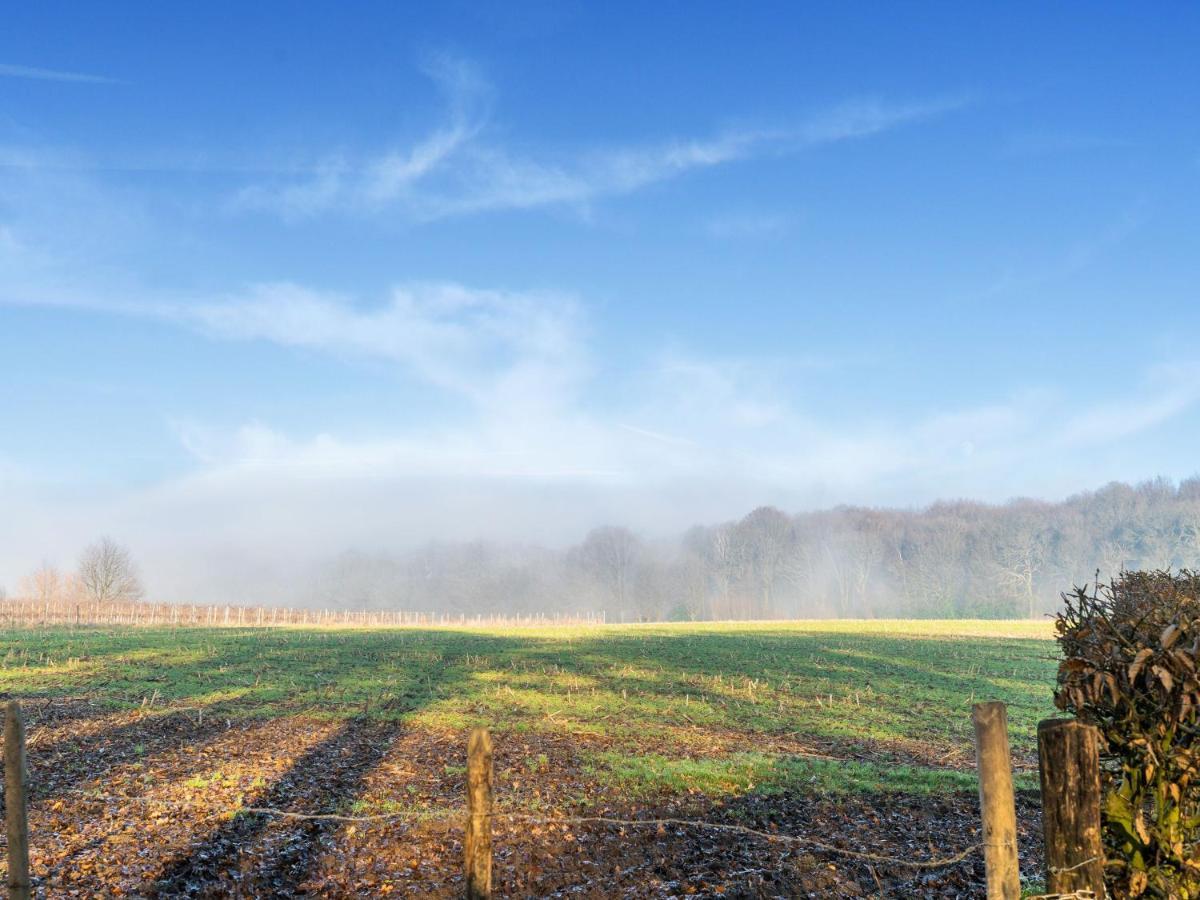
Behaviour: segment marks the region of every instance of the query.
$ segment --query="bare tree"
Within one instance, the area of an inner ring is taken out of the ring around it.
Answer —
[[[578,557],[587,571],[604,586],[618,613],[624,614],[630,608],[636,571],[643,552],[641,541],[631,531],[622,527],[607,526],[594,529],[587,535],[578,550]]]
[[[910,572],[907,583],[913,610],[921,613],[952,617],[961,614],[960,605],[965,597],[967,546],[971,527],[958,510],[945,505],[936,505],[915,519],[906,556]]]
[[[709,584],[707,567],[704,558],[696,552],[687,549],[673,563],[671,573],[674,591],[678,594],[679,600],[672,609],[683,609],[690,620],[702,620],[712,618],[708,592]]]
[[[18,594],[28,599],[37,601],[44,604],[54,602],[61,597],[64,587],[64,581],[55,567],[48,562],[43,562],[35,571],[22,580],[18,590]]]
[[[1041,525],[1042,519],[1034,515],[1016,514],[1001,524],[1001,531],[995,547],[992,563],[998,585],[1009,592],[1022,610],[1030,618],[1035,618],[1037,601],[1037,580],[1046,563],[1048,542],[1045,530]]]
[[[1136,568],[1132,546],[1122,535],[1105,537],[1097,542],[1095,553],[1101,576],[1105,578],[1114,577],[1123,570],[1130,567]]]
[[[874,578],[887,552],[883,537],[883,524],[879,515],[874,510],[854,509],[838,509],[822,518],[822,530],[815,543],[819,551],[819,567],[834,595],[833,609],[839,616],[862,615],[871,611],[872,592],[875,588]]]
[[[84,551],[79,566],[79,578],[86,595],[94,601],[100,602],[141,600],[143,591],[136,567],[128,550],[109,538],[104,537]]]
[[[1190,480],[1181,485],[1180,493],[1182,501],[1178,519],[1179,548],[1181,563],[1186,568],[1197,568],[1200,564],[1200,506],[1190,493],[1197,488],[1196,480]],[[1188,489],[1186,495],[1184,489],[1185,485]]]
[[[792,524],[789,517],[774,507],[764,506],[756,509],[745,516],[737,527],[746,547],[750,571],[754,581],[757,602],[752,613],[757,617],[765,617],[774,613],[774,592],[777,582],[786,569],[793,544]]]
[[[711,581],[714,593],[711,614],[714,619],[733,618],[733,586],[743,573],[745,564],[745,550],[735,526],[725,523],[712,529],[693,532],[693,541],[704,561],[705,569]]]

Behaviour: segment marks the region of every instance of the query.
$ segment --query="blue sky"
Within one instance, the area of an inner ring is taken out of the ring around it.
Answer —
[[[89,537],[109,532],[141,553],[154,589],[173,598],[204,591],[195,560],[230,551],[269,571],[321,552],[480,536],[565,543],[599,521],[619,521],[656,535],[772,502],[792,510],[836,503],[919,504],[941,497],[1061,496],[1111,480],[1197,472],[1200,284],[1200,11],[1184,4],[1145,9],[1107,4],[761,4],[733,11],[720,4],[123,4],[44,4],[9,9],[0,39],[0,409],[0,585],[44,556],[66,562]]]

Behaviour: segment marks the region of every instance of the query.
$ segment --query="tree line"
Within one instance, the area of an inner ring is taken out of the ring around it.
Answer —
[[[311,567],[286,605],[326,609],[391,610],[469,616],[604,615],[608,621],[695,620],[819,617],[1036,617],[1058,609],[1062,591],[1124,570],[1200,568],[1200,477],[1177,483],[1158,478],[1135,485],[1116,482],[1056,503],[1022,498],[998,506],[965,500],[937,502],[920,510],[850,506],[792,514],[764,505],[733,521],[693,527],[672,539],[647,539],[620,525],[597,526],[577,544],[564,549],[486,542],[433,542],[412,550],[378,553],[351,551]],[[145,592],[129,551],[106,537],[86,549],[74,571],[62,572],[47,563],[19,583],[16,596],[47,601],[137,601]],[[232,604],[260,606],[259,597],[228,596]]]
[[[316,574],[310,601],[316,605],[514,614],[604,612],[609,621],[739,619],[789,617],[1037,617],[1058,608],[1063,590],[1128,569],[1200,568],[1200,477],[1176,483],[1161,478],[1134,485],[1116,482],[1056,503],[1022,498],[998,505],[963,500],[938,502],[919,510],[847,506],[795,515],[764,505],[733,521],[694,527],[672,540],[646,540],[619,524],[595,528],[578,544],[565,550],[486,543],[435,543],[401,554],[345,553]]]

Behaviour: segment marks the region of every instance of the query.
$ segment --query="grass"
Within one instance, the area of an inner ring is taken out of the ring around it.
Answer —
[[[676,793],[698,792],[713,796],[739,796],[753,791],[767,796],[800,790],[834,795],[852,793],[902,793],[924,795],[963,790],[974,791],[977,784],[972,774],[955,770],[899,765],[882,766],[876,763],[774,755],[754,752],[737,752],[721,758],[703,759],[673,759],[656,754],[630,755],[611,752],[598,757],[603,766],[598,773],[620,787],[625,795],[641,799],[663,792]],[[1035,782],[1028,776],[1021,776],[1019,787],[1032,788]]]
[[[324,718],[368,717],[402,721],[409,728],[444,732],[481,724],[507,735],[573,736],[595,778],[635,794],[658,791],[720,793],[783,790],[799,785],[830,792],[903,790],[916,793],[972,789],[970,702],[996,698],[1008,703],[1013,752],[1027,760],[1034,752],[1036,721],[1050,715],[1055,653],[1049,622],[954,622],[911,620],[583,627],[515,630],[446,628],[353,630],[289,629],[63,629],[0,631],[0,693],[25,698],[86,697],[115,710],[139,706],[153,711],[189,707],[232,719],[303,715]],[[527,763],[532,772],[547,765],[535,752]]]

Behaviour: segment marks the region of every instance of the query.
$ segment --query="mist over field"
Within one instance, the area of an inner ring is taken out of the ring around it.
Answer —
[[[835,617],[1035,617],[1058,609],[1059,593],[1128,568],[1200,567],[1200,478],[1176,484],[1161,480],[1132,485],[1117,483],[1055,503],[1024,499],[994,506],[965,500],[937,503],[920,510],[844,507],[790,515],[773,506],[760,507],[735,520],[697,525],[670,537],[647,538],[621,525],[599,526],[567,546],[493,540],[426,542],[411,548],[353,549],[303,565],[272,584],[255,585],[255,569],[231,567],[229,587],[214,587],[223,596],[242,590],[286,589],[279,600],[333,608],[426,610],[459,614],[602,613],[615,621]]]
[[[386,516],[362,519],[355,544],[334,530],[314,528],[305,517],[283,526],[280,509],[263,510],[275,522],[267,529],[248,507],[210,535],[195,527],[183,529],[197,544],[183,549],[178,530],[130,547],[147,585],[147,599],[171,602],[285,606],[365,610],[385,609],[470,615],[601,614],[614,621],[848,617],[1037,617],[1058,608],[1059,593],[1125,569],[1200,567],[1200,478],[1173,483],[1162,478],[1133,485],[1118,482],[1053,503],[1026,498],[993,505],[967,500],[943,501],[917,509],[847,506],[795,513],[764,505],[739,516],[667,531],[666,519],[658,532],[559,519],[551,497],[544,506],[479,522],[475,539],[429,538],[430,533],[461,534],[471,497],[442,505],[443,520],[427,517],[414,521],[398,501],[394,523]],[[30,565],[7,583],[12,594],[30,595]],[[544,526],[551,521],[563,524],[557,535]]]

